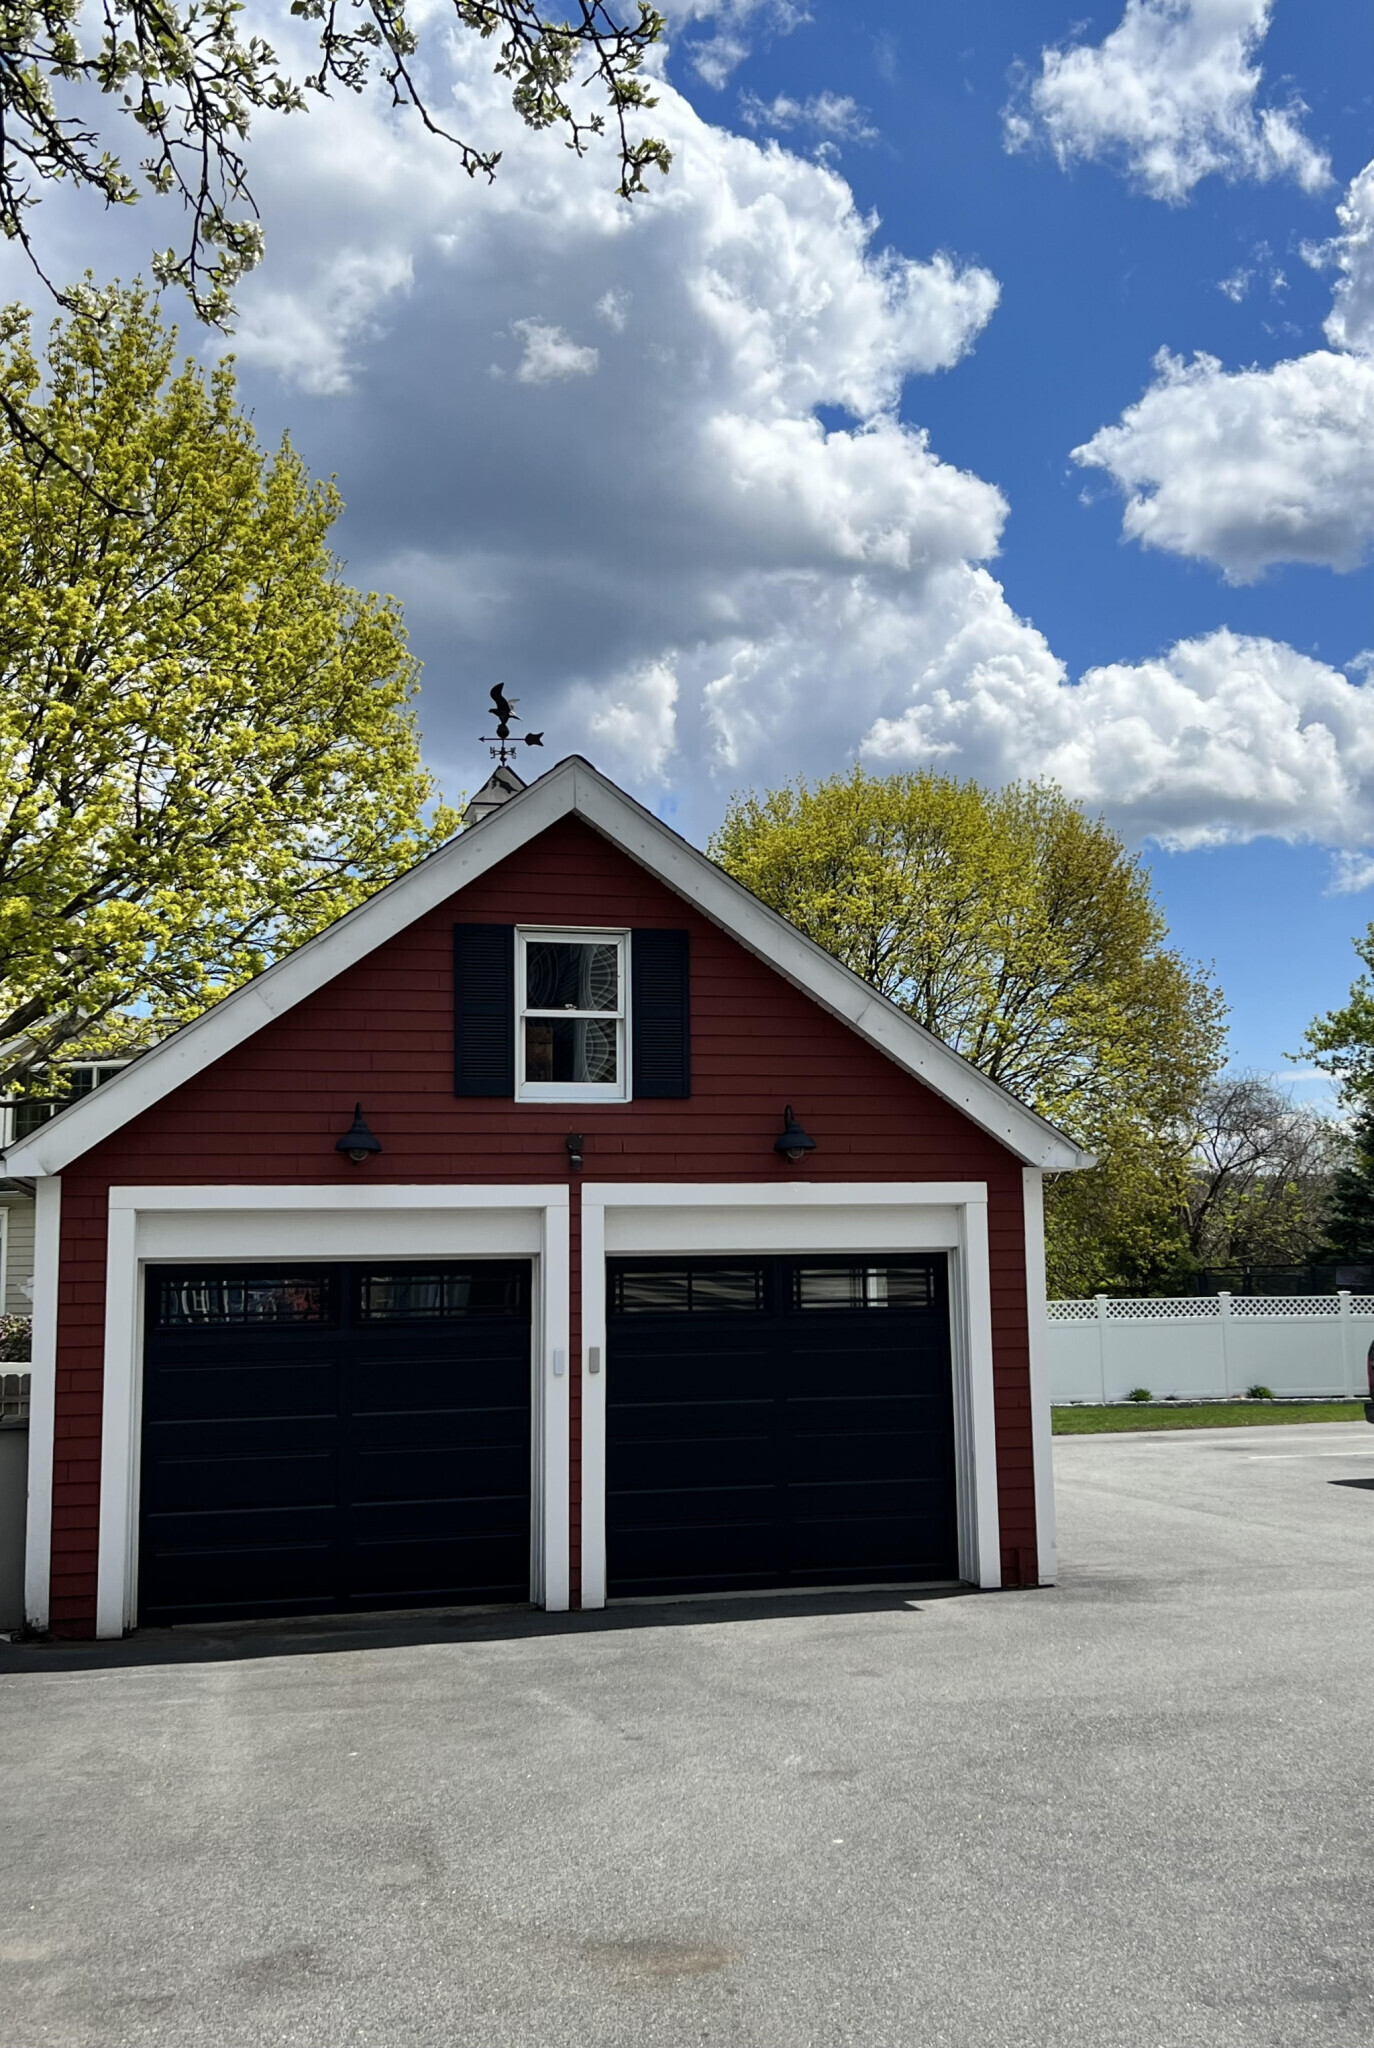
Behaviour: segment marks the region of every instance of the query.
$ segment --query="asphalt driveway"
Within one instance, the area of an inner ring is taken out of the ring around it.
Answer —
[[[1040,1593],[750,1602],[621,1610],[606,1618],[491,1617],[345,1632],[330,1628],[140,1637],[110,1650],[0,1647],[0,2040],[5,2048],[194,2048],[470,2048],[1192,2048],[1299,2048],[1374,2039],[1374,1876],[1371,1853],[1374,1428],[1332,1426],[1057,1440],[1063,1583]]]

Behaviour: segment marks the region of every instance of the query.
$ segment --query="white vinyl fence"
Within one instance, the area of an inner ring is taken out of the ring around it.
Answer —
[[[1140,1386],[1157,1396],[1220,1398],[1245,1394],[1251,1385],[1264,1385],[1276,1395],[1305,1395],[1320,1398],[1368,1398],[1366,1356],[1374,1335],[1374,1295],[1345,1293],[1323,1296],[1219,1296],[1051,1301],[1048,1305],[1051,1396],[1054,1403],[1118,1401]]]

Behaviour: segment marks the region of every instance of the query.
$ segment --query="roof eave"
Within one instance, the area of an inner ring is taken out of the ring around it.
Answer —
[[[1097,1163],[1094,1157],[981,1073],[784,919],[582,758],[573,755],[359,906],[44,1125],[0,1159],[0,1171],[39,1179],[58,1172],[364,956],[568,815],[576,815],[808,996],[993,1137],[1025,1165],[1051,1172],[1080,1171]]]

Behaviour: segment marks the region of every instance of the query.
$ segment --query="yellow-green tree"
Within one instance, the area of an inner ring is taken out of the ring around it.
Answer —
[[[879,777],[856,767],[850,774],[734,799],[710,850],[730,873],[999,1083],[1100,1155],[1097,1170],[1061,1179],[1050,1191],[1048,1230],[1052,1289],[1079,1294],[1114,1280],[1140,1282],[1173,1263],[1182,1251],[1182,1198],[1197,1105],[1221,1051],[1223,1004],[1210,978],[1167,946],[1167,927],[1144,868],[1102,820],[1089,817],[1053,786],[1030,784],[994,791],[926,771]]]
[[[112,1050],[130,1035],[178,1023],[373,892],[455,828],[422,768],[410,705],[417,677],[395,604],[348,588],[327,539],[342,506],[333,485],[312,481],[289,443],[267,455],[237,406],[233,368],[176,364],[176,340],[140,289],[85,295],[84,310],[55,324],[41,366],[21,308],[0,315],[0,387],[39,424],[55,458],[40,461],[0,429],[0,1086],[20,1085],[55,1054]]]

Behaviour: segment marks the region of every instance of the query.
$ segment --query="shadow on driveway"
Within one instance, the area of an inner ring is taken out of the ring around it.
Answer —
[[[614,1632],[913,1610],[927,1602],[977,1594],[970,1585],[942,1583],[876,1588],[623,1601],[601,1610],[552,1613],[530,1606],[456,1608],[279,1618],[137,1630],[119,1642],[64,1639],[0,1642],[0,1673],[112,1669],[271,1658],[437,1644],[499,1641]]]

